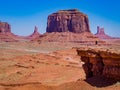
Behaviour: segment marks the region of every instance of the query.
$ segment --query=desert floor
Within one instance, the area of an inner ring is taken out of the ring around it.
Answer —
[[[86,79],[84,71],[82,67],[83,62],[80,60],[80,56],[78,56],[75,48],[72,47],[83,47],[102,48],[115,49],[116,51],[120,51],[120,40],[106,40],[112,44],[112,45],[101,46],[95,45],[93,46],[81,45],[77,43],[70,43],[60,42],[62,43],[54,42],[46,42],[42,43],[32,42],[1,42],[0,45],[0,90],[120,90],[120,82],[114,82],[113,80],[109,80],[102,77],[95,77],[87,79]]]

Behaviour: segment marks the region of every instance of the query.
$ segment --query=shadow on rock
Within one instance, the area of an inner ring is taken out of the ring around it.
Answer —
[[[114,84],[118,82],[117,81],[109,78],[106,78],[102,76],[93,76],[95,77],[88,78],[85,80],[86,82],[93,86],[100,87],[106,87]]]

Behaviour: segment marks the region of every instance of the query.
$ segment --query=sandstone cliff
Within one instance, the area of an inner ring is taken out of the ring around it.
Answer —
[[[109,49],[104,50],[106,49],[100,49],[102,48],[98,49],[84,48],[80,48],[76,51],[79,53],[77,54],[81,56],[81,60],[86,63],[83,66],[83,67],[85,71],[87,79],[89,77],[96,76],[100,76],[102,75],[109,78],[113,78],[120,81],[120,51],[108,50]]]
[[[76,9],[72,9],[68,10],[61,10],[48,16],[47,27],[47,32],[69,32],[67,31],[71,32],[78,33],[86,32],[90,32],[89,23],[87,15],[84,14],[80,12]]]

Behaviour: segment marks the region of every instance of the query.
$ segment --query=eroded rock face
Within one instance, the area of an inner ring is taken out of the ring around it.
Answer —
[[[0,22],[0,33],[11,33],[11,26],[6,22]]]
[[[120,81],[120,52],[117,52],[108,50],[96,49],[98,50],[87,48],[82,48],[77,50],[78,54],[79,55],[81,56],[81,60],[86,63],[83,66],[84,69],[86,74],[87,79],[89,77],[102,75],[109,78],[113,78]]]
[[[90,32],[89,25],[89,23],[87,15],[84,14],[75,9],[70,9],[72,10],[61,10],[56,13],[54,13],[48,16],[47,28],[47,32],[69,32],[67,31],[71,32],[78,33],[86,32]]]

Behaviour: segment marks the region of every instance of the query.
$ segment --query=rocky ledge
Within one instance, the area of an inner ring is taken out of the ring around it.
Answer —
[[[116,80],[120,81],[120,51],[117,51],[105,49],[100,49],[102,48],[98,49],[84,48],[81,48],[77,49],[77,52],[80,57],[81,55],[81,60],[84,62],[83,67],[86,74],[86,78],[92,77],[95,76],[101,76],[101,75],[106,77],[108,78],[112,78]]]

